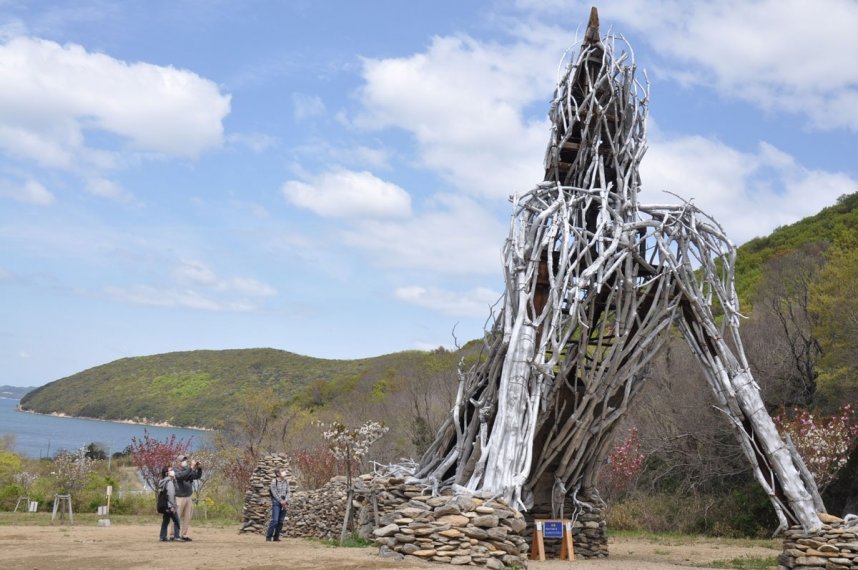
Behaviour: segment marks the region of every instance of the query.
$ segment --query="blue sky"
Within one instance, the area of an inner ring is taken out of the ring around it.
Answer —
[[[564,49],[575,46],[592,4],[551,0],[479,2],[443,1],[142,1],[0,2],[0,384],[39,385],[118,358],[182,350],[271,347],[323,358],[353,358],[454,344],[478,337],[502,288],[500,254],[509,218],[508,196],[538,183],[548,134],[547,110]],[[599,6],[603,30],[625,35],[651,84],[648,152],[642,164],[642,202],[677,202],[666,190],[688,198],[717,218],[737,245],[820,210],[858,188],[858,63],[858,3],[851,1],[739,1],[620,0]]]

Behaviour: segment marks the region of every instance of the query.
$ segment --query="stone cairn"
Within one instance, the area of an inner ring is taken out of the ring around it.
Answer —
[[[780,569],[821,570],[858,570],[858,517],[849,514],[845,520],[831,515],[820,514],[823,525],[820,531],[812,534],[806,534],[801,526],[794,526],[785,532],[784,549],[778,560]]]
[[[272,453],[264,456],[260,459],[252,474],[249,487],[245,494],[242,516],[242,524],[238,532],[247,532],[264,533],[270,520],[271,503],[269,488],[271,481],[276,477],[276,473],[281,467],[285,467],[289,473],[287,477],[290,486],[290,490],[293,494],[297,489],[297,484],[291,474],[288,457],[283,454]]]

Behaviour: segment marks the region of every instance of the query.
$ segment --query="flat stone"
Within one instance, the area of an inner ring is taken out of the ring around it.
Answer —
[[[819,557],[813,557],[804,556],[798,557],[795,561],[797,566],[820,566],[824,567],[826,563],[826,559]]]
[[[450,538],[456,538],[464,536],[463,532],[455,528],[450,529],[446,530],[437,533],[443,536]]]
[[[423,514],[429,510],[427,509],[422,509],[414,507],[404,507],[398,511],[402,516],[404,518],[415,518]]]
[[[482,505],[484,506],[478,506],[474,509],[476,513],[483,514],[493,514],[495,513],[495,509],[491,507],[486,506]]]
[[[399,532],[399,526],[396,524],[390,524],[386,526],[375,530],[374,529],[373,534],[378,537],[384,537],[392,535],[395,533]]]
[[[451,558],[449,563],[452,565],[467,565],[471,563],[471,556],[455,556]]]
[[[414,522],[414,519],[409,517],[402,517],[404,518],[399,518],[394,520],[393,522],[397,524],[404,525],[410,524],[410,523]]]
[[[410,555],[417,551],[422,549],[417,545],[412,543],[410,544],[405,544],[401,546],[400,552]]]
[[[488,538],[488,534],[485,530],[478,528],[468,526],[461,529],[464,534],[470,538],[475,539],[484,539]]]
[[[493,539],[498,540],[506,540],[508,532],[505,527],[492,527],[487,530],[488,536]]]
[[[398,533],[393,536],[398,542],[403,543],[408,543],[415,542],[416,538],[412,535]]]
[[[474,518],[471,522],[475,527],[488,528],[495,527],[499,525],[499,520],[497,516],[493,515],[482,515]]]
[[[434,508],[447,504],[449,498],[445,497],[432,497],[426,500],[426,504]]]
[[[421,550],[417,550],[410,554],[422,558],[430,558],[436,555],[435,549],[423,549]]]
[[[818,516],[821,522],[827,524],[841,524],[845,521],[843,519],[827,513],[817,513]]]
[[[840,549],[833,545],[829,544],[822,544],[817,550],[823,553],[839,553]]]
[[[455,514],[461,514],[461,509],[457,504],[453,503],[451,504],[446,504],[435,508],[434,513],[436,517]]]
[[[452,514],[437,518],[436,522],[440,524],[448,524],[453,527],[463,527],[468,524],[470,519],[462,515]]]
[[[527,526],[526,522],[522,519],[513,518],[509,518],[501,521],[501,525],[508,527],[513,533],[517,534],[521,534],[525,530]]]
[[[398,552],[396,552],[387,546],[385,545],[379,548],[379,556],[383,558],[387,558],[399,560],[403,559],[404,555]]]
[[[478,506],[476,502],[471,496],[461,495],[456,498],[455,502],[460,508],[462,512],[472,511]]]
[[[503,570],[504,566],[503,562],[495,558],[490,558],[486,560],[485,567],[494,570]]]

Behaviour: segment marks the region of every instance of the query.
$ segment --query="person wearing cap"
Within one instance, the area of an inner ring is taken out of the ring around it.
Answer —
[[[193,492],[193,481],[200,479],[202,474],[202,470],[199,461],[194,461],[192,465],[189,463],[189,459],[187,455],[183,454],[177,457],[178,467],[175,471],[176,491],[175,491],[178,514],[180,521],[181,536],[180,540],[188,542],[192,540],[188,535],[189,530],[194,508],[192,496]]]
[[[266,541],[280,541],[280,537],[286,514],[286,510],[290,494],[289,484],[287,478],[287,471],[285,467],[281,467],[277,472],[277,476],[272,481],[269,488],[272,504],[272,517],[266,535]]]

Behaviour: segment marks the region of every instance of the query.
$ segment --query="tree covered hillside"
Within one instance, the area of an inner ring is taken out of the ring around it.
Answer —
[[[457,357],[445,351],[427,352],[411,351],[358,360],[328,360],[303,356],[280,350],[259,348],[233,350],[180,352],[120,359],[55,381],[32,391],[21,400],[21,408],[41,413],[63,413],[69,415],[104,419],[164,422],[179,426],[222,427],[240,415],[243,402],[254,396],[262,395],[286,404],[309,409],[323,406],[336,397],[347,397],[354,392],[365,393],[360,398],[382,397],[394,384],[393,380],[401,370],[415,368],[435,369],[441,360],[444,367],[455,368]]]

